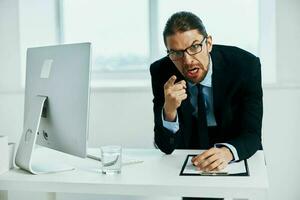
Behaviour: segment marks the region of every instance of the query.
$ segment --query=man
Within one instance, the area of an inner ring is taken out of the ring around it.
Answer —
[[[167,154],[172,153],[174,149],[205,149],[205,151],[192,159],[193,164],[198,168],[205,171],[220,170],[226,167],[228,163],[246,159],[253,155],[261,146],[262,102],[261,71],[259,58],[243,50],[236,47],[217,45],[213,45],[212,37],[208,35],[202,22],[195,14],[187,12],[178,12],[171,16],[166,23],[163,34],[164,40],[168,55],[152,64],[150,68],[152,83],[155,125],[154,129],[155,135],[155,143],[159,149]]]

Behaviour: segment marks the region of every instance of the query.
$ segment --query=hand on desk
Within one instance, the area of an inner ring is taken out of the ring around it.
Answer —
[[[209,149],[198,155],[193,158],[192,157],[192,162],[194,166],[195,166],[201,170],[206,171],[218,171],[224,169],[233,158],[233,157],[230,151],[227,147],[223,147],[219,148],[214,147],[210,149]]]

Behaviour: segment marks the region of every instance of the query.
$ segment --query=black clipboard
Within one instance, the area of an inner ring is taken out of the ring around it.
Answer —
[[[249,171],[247,160],[242,160],[238,162],[244,162],[246,171],[245,173],[239,173],[229,174],[231,173],[225,174],[218,174],[214,173],[208,174],[209,173],[204,174],[198,173],[188,173],[184,172],[184,170],[190,157],[193,157],[197,155],[188,154],[190,155],[187,155],[182,167],[182,168],[179,175],[182,176],[250,176]]]

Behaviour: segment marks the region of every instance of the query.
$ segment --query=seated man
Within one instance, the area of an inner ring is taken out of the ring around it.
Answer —
[[[166,23],[163,34],[164,40],[168,55],[153,63],[150,67],[152,82],[155,128],[155,143],[160,150],[167,154],[171,154],[176,149],[204,149],[205,151],[192,159],[193,164],[200,169],[205,171],[220,170],[226,167],[228,163],[248,158],[254,154],[261,146],[262,104],[261,69],[259,58],[246,51],[236,47],[219,45],[213,45],[212,38],[207,32],[201,20],[191,12],[179,12],[171,16]]]

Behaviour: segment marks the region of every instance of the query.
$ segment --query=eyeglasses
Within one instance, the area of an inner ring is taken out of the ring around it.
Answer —
[[[200,43],[195,43],[183,50],[167,50],[168,55],[171,60],[175,61],[183,58],[184,54],[184,52],[187,52],[187,54],[192,55],[190,56],[200,53],[202,50],[203,42],[205,41],[206,37],[204,37]]]

